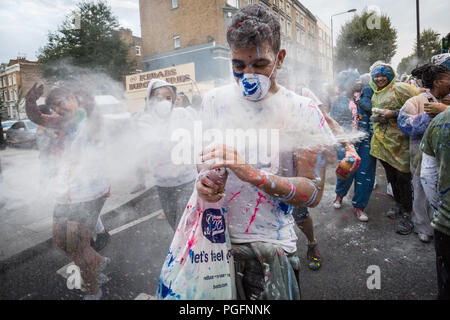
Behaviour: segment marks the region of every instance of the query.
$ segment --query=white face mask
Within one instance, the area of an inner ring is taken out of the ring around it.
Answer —
[[[251,101],[258,101],[262,99],[266,96],[270,89],[271,85],[271,81],[270,79],[276,67],[276,62],[269,77],[259,74],[247,74],[249,73],[244,74],[240,74],[233,72],[235,76],[239,78],[239,86],[244,98]]]
[[[170,101],[166,100],[162,101],[161,101],[154,104],[153,107],[156,113],[156,114],[162,118],[167,118],[170,114],[172,110],[172,104]]]

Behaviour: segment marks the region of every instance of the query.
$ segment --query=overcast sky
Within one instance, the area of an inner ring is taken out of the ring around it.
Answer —
[[[14,58],[18,55],[24,55],[31,60],[36,59],[38,49],[46,44],[48,31],[55,31],[62,22],[67,14],[74,8],[78,0],[0,0],[0,62],[8,62],[10,58]],[[410,54],[416,37],[416,16],[414,0],[373,0],[369,1],[361,0],[305,0],[300,1],[325,23],[330,26],[330,18],[332,14],[355,8],[360,12],[368,5],[377,5],[383,13],[390,17],[393,25],[398,30],[398,46],[397,53],[394,57],[392,63],[396,66],[402,58]],[[450,30],[449,16],[450,8],[450,0],[421,0],[421,29],[430,28],[445,36]],[[132,29],[134,34],[140,36],[139,0],[108,0],[114,13],[123,27]],[[333,17],[334,31],[334,38],[336,39],[342,25],[353,17],[353,12]]]

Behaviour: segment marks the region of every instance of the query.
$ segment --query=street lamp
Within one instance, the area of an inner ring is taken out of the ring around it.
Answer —
[[[350,9],[350,10],[334,14],[331,17],[331,42],[332,64],[332,68],[333,82],[334,80],[334,72],[335,68],[334,59],[334,49],[333,30],[333,17],[339,15],[341,15],[347,13],[355,12],[358,10],[354,9]]]
[[[421,56],[422,55],[421,53],[420,34],[420,11],[419,0],[416,0],[416,19],[417,37],[417,57],[420,62]]]

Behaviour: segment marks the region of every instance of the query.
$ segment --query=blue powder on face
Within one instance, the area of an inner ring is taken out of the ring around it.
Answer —
[[[242,73],[236,73],[233,69],[233,74],[235,77],[240,79],[243,78],[244,74]]]

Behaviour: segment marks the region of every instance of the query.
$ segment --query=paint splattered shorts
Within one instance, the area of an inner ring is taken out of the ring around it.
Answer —
[[[297,208],[294,208],[292,212],[292,216],[293,216],[296,223],[300,223],[307,219],[308,216],[309,218],[309,213],[307,207],[301,207]]]

